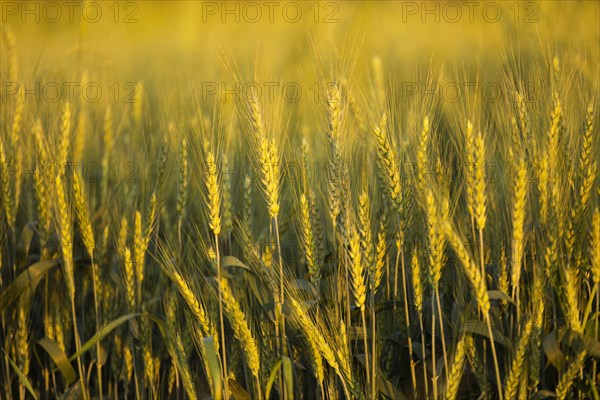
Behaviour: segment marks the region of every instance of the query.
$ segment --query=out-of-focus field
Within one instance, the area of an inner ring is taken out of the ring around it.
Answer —
[[[593,1],[468,1],[462,2],[222,1],[1,1],[0,122],[0,399],[106,398],[323,399],[599,399],[600,247],[600,212],[598,108],[600,45],[600,4]]]

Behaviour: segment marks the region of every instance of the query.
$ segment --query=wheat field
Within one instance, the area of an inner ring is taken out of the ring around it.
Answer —
[[[599,181],[600,5],[597,1],[445,2],[279,2],[151,1],[93,2],[1,1],[0,118],[0,399],[501,399],[600,399],[600,188]]]

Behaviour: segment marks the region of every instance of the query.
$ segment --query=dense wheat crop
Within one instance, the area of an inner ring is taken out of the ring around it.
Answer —
[[[42,2],[3,1],[0,73],[0,342],[0,399],[412,399],[599,399],[600,251],[599,119],[600,67],[600,7],[598,2],[190,2]]]

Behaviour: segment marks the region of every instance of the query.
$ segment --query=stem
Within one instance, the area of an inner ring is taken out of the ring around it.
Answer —
[[[365,353],[365,364],[367,372],[366,375],[367,382],[367,386],[371,385],[370,384],[370,375],[368,372],[368,368],[370,364],[369,362],[368,349],[368,340],[367,333],[366,318],[365,316],[364,305],[361,311],[362,322],[363,328],[363,342]]]
[[[73,321],[73,330],[76,348],[77,353],[79,353],[81,349],[81,345],[76,317],[75,304],[75,298],[74,293],[71,293],[71,309]],[[84,400],[86,400],[89,398],[85,381],[85,376],[83,368],[81,361],[81,355],[78,355],[77,359],[78,369],[79,371],[82,390],[82,395]]]
[[[279,266],[279,297],[278,312],[281,318],[279,322],[280,326],[281,353],[285,356],[288,354],[287,349],[285,329],[285,316],[283,312],[283,307],[285,295],[284,286],[283,269],[283,265],[279,232],[278,225],[278,218],[274,216],[273,220],[275,228],[275,233],[277,245]],[[283,368],[280,375],[281,389],[284,399],[287,399],[288,395],[286,392],[285,386],[283,383]]]
[[[449,380],[448,371],[449,366],[448,361],[446,349],[445,338],[444,328],[443,317],[440,301],[439,290],[438,286],[436,286],[435,291],[436,302],[437,302],[438,313],[440,317],[440,332],[442,340],[442,346],[444,361],[444,368],[446,380],[447,381]]]
[[[479,246],[480,252],[479,250],[480,256],[480,261],[482,278],[483,278],[485,283],[486,278],[485,267],[484,255],[483,244],[483,229],[479,229]]]
[[[372,359],[372,379],[371,377],[372,387],[371,398],[376,399],[377,390],[376,379],[377,354],[376,347],[376,324],[375,301],[375,292],[373,291],[371,295],[371,308],[372,314],[371,318],[372,332],[372,347],[371,351]]]
[[[600,307],[600,296],[598,295],[598,291],[599,283],[595,283],[596,295],[596,308],[595,329],[595,337],[598,338],[599,329]],[[597,361],[595,357],[594,359],[592,372],[593,370],[592,376],[594,377],[594,381],[596,380],[597,374]]]
[[[415,394],[417,390],[416,381],[416,375],[414,366],[412,345],[412,341],[410,325],[410,316],[408,306],[408,297],[407,290],[404,255],[403,249],[404,248],[400,249],[401,257],[402,278],[404,301],[405,317],[406,321],[407,335],[410,364],[411,379],[413,392]]]
[[[432,352],[431,356],[432,362],[432,378],[433,398],[437,400],[438,396],[437,381],[437,370],[436,366],[435,345],[435,314],[433,310],[435,306],[435,296],[436,295],[432,294],[431,304],[432,310],[431,317],[432,315],[432,331],[431,335],[432,341]]]
[[[429,394],[428,393],[428,384],[426,364],[425,351],[425,337],[423,323],[422,314],[419,314],[419,323],[421,335],[421,344],[422,358],[423,374],[423,378],[425,390],[425,398],[428,398]]]
[[[499,400],[503,400],[502,385],[501,381],[498,361],[495,346],[494,338],[492,330],[490,317],[488,312],[483,316],[486,320],[489,334],[492,353],[496,378],[496,381],[498,389],[498,396]],[[485,271],[483,243],[483,229],[479,229],[479,237],[480,257],[482,276],[485,283]]]
[[[226,340],[225,335],[223,312],[222,296],[221,273],[220,252],[219,248],[218,235],[214,234],[215,242],[215,247],[217,262],[218,297],[219,307],[220,333],[222,338],[222,363],[224,386],[224,396],[225,400],[229,400],[228,374],[227,365]]]
[[[491,325],[491,321],[489,315],[489,311],[485,316],[486,321],[489,335],[495,371],[496,381],[498,389],[498,399],[503,400],[502,385],[501,381],[498,361],[495,346],[494,338],[492,329]]]
[[[98,331],[100,328],[99,303],[98,302],[97,289],[98,283],[95,269],[96,267],[93,254],[91,254],[91,262],[93,285],[93,290],[94,302],[96,318],[96,330]],[[100,340],[96,344],[96,350],[98,359],[96,363],[97,367],[98,390],[99,394],[99,399],[102,400],[103,399],[102,388],[103,388],[102,381],[102,364],[100,358]]]

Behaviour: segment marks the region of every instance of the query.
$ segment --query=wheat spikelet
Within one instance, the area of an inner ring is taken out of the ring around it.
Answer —
[[[16,339],[15,343],[18,357],[19,365],[23,374],[28,375],[29,371],[30,361],[29,334],[29,327],[27,319],[27,313],[28,301],[21,301],[17,310],[17,326]]]
[[[7,221],[11,224],[15,220],[16,216],[16,212],[14,209],[14,198],[12,195],[11,180],[9,179],[10,175],[8,169],[8,165],[5,152],[3,142],[1,137],[0,139],[0,165],[2,168],[2,172],[0,177],[1,181],[2,199],[2,203]]]
[[[427,194],[426,203],[426,209],[427,229],[429,248],[429,260],[428,279],[430,284],[435,291],[441,278],[443,264],[445,242],[444,237],[439,228],[440,220],[440,214],[432,191],[430,189]]]
[[[498,269],[499,269],[498,276],[498,288],[501,292],[505,293],[509,293],[509,289],[508,262],[504,246],[501,247],[500,263]],[[503,301],[502,304],[505,305],[507,301]]]
[[[276,151],[275,141],[270,139],[262,138],[259,143],[258,151],[258,155],[260,167],[260,177],[264,192],[267,202],[269,214],[271,218],[276,218],[279,213],[279,194],[280,174],[279,157]]]
[[[246,362],[250,370],[253,377],[258,378],[260,367],[260,357],[258,345],[249,327],[245,316],[238,302],[235,298],[231,289],[226,279],[222,278],[221,283],[223,302],[235,335],[242,345]]]
[[[34,172],[34,187],[37,203],[38,218],[43,239],[48,233],[50,228],[51,216],[49,207],[50,203],[48,196],[44,173],[44,169],[46,165],[48,158],[44,143],[43,142],[43,134],[41,121],[37,118],[32,131],[32,136],[34,137],[36,148],[37,160]]]
[[[475,160],[474,190],[475,210],[475,219],[477,224],[477,228],[481,231],[485,228],[486,220],[487,219],[486,212],[487,197],[486,193],[485,170],[485,143],[482,135],[478,134],[475,143],[475,152],[474,156]]]
[[[162,196],[167,175],[167,169],[168,149],[167,135],[163,134],[161,138],[161,142],[158,154],[158,160],[156,169],[157,177],[157,182],[156,191],[159,196]],[[174,128],[171,123],[169,131],[174,130]]]
[[[582,350],[576,357],[568,366],[568,368],[562,374],[555,391],[558,400],[562,400],[566,399],[570,389],[577,374],[582,367],[587,356],[587,350]]]
[[[81,174],[78,172],[73,174],[73,181],[72,181],[76,220],[80,229],[84,244],[89,254],[92,256],[95,248],[95,242],[86,204],[85,195]]]
[[[375,295],[376,289],[380,285],[382,278],[384,269],[386,265],[386,260],[388,248],[387,247],[387,233],[386,235],[387,221],[385,217],[380,221],[377,237],[376,249],[375,254],[375,264],[374,271],[372,279],[372,285],[371,289]]]
[[[193,315],[199,323],[202,331],[202,336],[212,336],[215,340],[215,346],[218,352],[218,335],[204,308],[188,284],[181,275],[175,269],[167,272],[181,295],[189,307]]]
[[[223,227],[226,235],[228,235],[232,228],[233,224],[232,203],[231,194],[232,186],[231,181],[231,177],[228,170],[228,160],[226,154],[223,157],[223,170],[225,171],[225,175],[223,180],[222,193],[222,209]]]
[[[536,171],[539,195],[540,211],[540,219],[543,224],[545,224],[547,220],[548,216],[549,194],[548,186],[549,178],[549,168],[548,153],[544,152],[539,161],[537,165]]]
[[[125,382],[128,383],[130,382],[133,375],[133,355],[129,346],[124,346],[123,349],[124,370],[125,372]]]
[[[128,247],[124,247],[124,251],[123,262],[125,285],[126,297],[129,309],[131,311],[136,309],[135,271],[134,268],[131,255],[131,251]]]
[[[290,295],[289,300],[293,312],[290,317],[297,322],[297,326],[304,332],[305,336],[315,343],[323,357],[332,369],[333,368],[340,377],[347,380],[349,376],[349,371],[338,363],[336,353],[327,342],[320,331],[313,322],[306,312],[294,297]]]
[[[453,360],[451,365],[446,388],[446,400],[452,400],[456,399],[464,368],[466,353],[472,339],[470,336],[465,335],[457,342]]]
[[[420,192],[425,192],[426,184],[426,178],[428,166],[428,146],[429,140],[430,126],[429,117],[424,117],[423,124],[420,136],[419,144],[417,152],[417,187]]]
[[[476,161],[475,156],[476,151],[475,144],[475,137],[473,133],[473,124],[469,119],[467,122],[467,128],[465,132],[465,146],[467,158],[466,184],[467,198],[467,207],[470,215],[475,218],[476,199],[475,168]]]
[[[337,145],[339,137],[341,122],[341,93],[337,84],[331,84],[327,86],[326,95],[326,101],[328,117],[328,126],[327,135],[329,140],[332,145]]]
[[[547,134],[548,138],[549,169],[551,176],[555,176],[556,172],[556,168],[559,156],[559,137],[563,113],[561,102],[556,93],[553,94],[554,107],[551,113],[551,123]]]
[[[252,95],[249,99],[250,116],[252,125],[253,131],[257,138],[259,142],[266,137],[266,132],[262,116],[262,113],[258,98],[256,95]]]
[[[580,308],[579,307],[578,293],[579,291],[577,281],[577,277],[571,266],[567,266],[564,270],[564,283],[565,299],[566,301],[564,305],[567,322],[571,329],[577,332],[582,332],[581,323],[579,313]]]
[[[373,129],[377,142],[377,156],[380,173],[380,178],[383,182],[384,189],[391,201],[396,211],[399,212],[402,206],[402,189],[400,175],[400,170],[398,164],[397,157],[386,134],[387,115],[384,113],[378,126],[374,126]]]
[[[513,357],[509,373],[506,379],[505,390],[504,395],[506,400],[512,400],[517,396],[518,386],[523,374],[523,370],[526,360],[527,351],[534,326],[535,315],[531,315],[522,330],[515,353]]]
[[[59,166],[64,173],[65,169],[67,165],[70,145],[71,116],[71,110],[69,102],[65,103],[65,104],[61,118],[60,143],[59,144],[59,155],[58,162]]]
[[[521,272],[521,265],[524,247],[524,234],[523,230],[524,226],[526,212],[527,180],[527,171],[524,159],[520,159],[516,179],[514,185],[513,219],[512,250],[512,256],[511,263],[512,267],[511,276],[511,284],[514,290],[518,286]]]
[[[482,398],[488,398],[491,388],[488,380],[486,375],[484,366],[478,356],[476,349],[475,344],[473,340],[471,340],[470,343],[467,343],[467,353],[472,369],[474,375],[480,388],[482,394]]]
[[[587,168],[588,168],[591,157],[594,123],[594,105],[590,103],[586,109],[585,119],[579,160],[579,173],[582,177]]]
[[[62,176],[60,174],[56,177],[55,184],[56,203],[58,218],[58,234],[62,248],[63,264],[64,277],[68,292],[73,298],[75,291],[74,282],[73,259],[73,241],[72,222],[70,212],[70,207],[66,200],[67,192],[64,185]]]
[[[589,165],[585,171],[581,185],[579,189],[580,201],[581,202],[580,206],[583,211],[586,207],[589,201],[590,197],[597,174],[597,162],[595,161]]]
[[[529,126],[529,119],[526,107],[525,100],[524,96],[519,92],[517,92],[516,101],[517,99],[517,107],[519,119],[520,128],[522,133],[525,138],[528,138],[530,133]]]
[[[304,252],[305,254],[309,278],[310,282],[317,286],[320,279],[320,270],[316,261],[315,240],[313,233],[313,226],[310,213],[310,207],[306,196],[303,192],[300,197],[301,224],[301,228]]]
[[[377,290],[378,284],[376,280],[376,268],[373,251],[373,241],[371,227],[372,226],[371,219],[370,203],[368,194],[363,190],[359,196],[359,207],[358,211],[359,217],[359,227],[360,247],[363,259],[367,267],[367,271],[369,276],[369,284],[373,293]]]
[[[128,221],[126,217],[127,216],[123,216],[120,222],[120,226],[117,241],[117,251],[120,257],[123,259],[125,254],[125,248],[127,244],[128,230]]]
[[[179,153],[179,176],[177,198],[177,203],[176,207],[179,220],[183,220],[185,218],[187,201],[188,193],[188,163],[187,142],[185,137],[183,137],[180,144]]]
[[[174,340],[177,353],[182,367],[180,371],[182,381],[187,394],[191,399],[196,399],[196,391],[193,382],[192,376],[190,372],[188,363],[186,359],[186,353],[182,341],[180,334],[175,332],[175,336]]]
[[[158,197],[156,193],[157,192],[153,192],[150,201],[146,214],[145,222],[143,232],[143,237],[142,241],[144,248],[144,253],[147,248],[151,238],[158,211]]]
[[[423,310],[423,286],[421,276],[421,268],[419,260],[419,252],[418,248],[415,248],[412,255],[411,264],[412,279],[414,300],[415,308],[418,314],[422,314]]]
[[[478,305],[484,314],[487,314],[490,308],[490,304],[486,284],[481,274],[480,269],[476,266],[464,245],[462,240],[456,232],[448,222],[443,222],[441,228],[442,230],[451,246],[452,246],[462,266],[464,271],[472,286],[475,293]]]
[[[217,166],[212,152],[208,151],[206,155],[206,169],[204,179],[207,191],[207,198],[209,217],[209,225],[214,235],[217,236],[221,233],[221,194]]]
[[[14,151],[19,147],[21,130],[21,126],[23,110],[25,103],[25,85],[19,85],[19,89],[17,95],[16,105],[13,117],[13,122],[11,128],[11,143]]]
[[[133,246],[133,262],[135,270],[135,274],[137,289],[137,300],[141,303],[142,286],[144,278],[144,264],[146,248],[146,242],[142,228],[142,220],[141,213],[136,210],[134,217]]]
[[[252,182],[251,178],[247,175],[245,175],[243,185],[243,197],[244,203],[243,214],[244,220],[249,228],[252,226]]]
[[[354,297],[356,307],[362,311],[364,311],[366,296],[366,290],[364,272],[364,266],[362,261],[360,245],[360,238],[355,228],[351,226],[349,234],[349,250],[350,264],[349,268],[350,272],[352,290]]]

